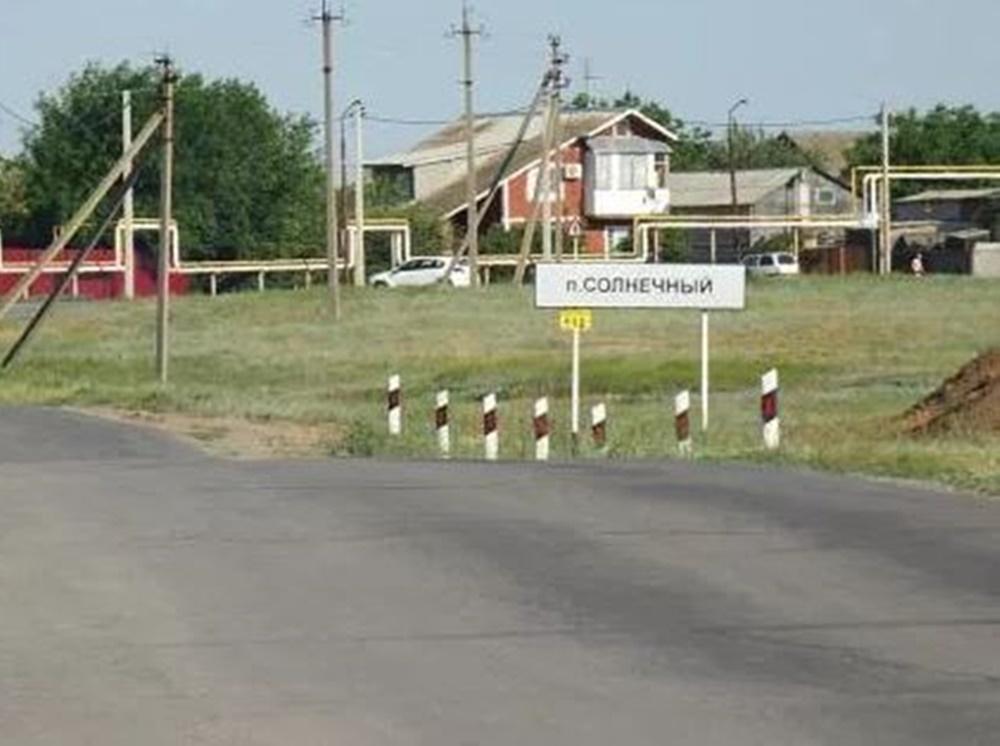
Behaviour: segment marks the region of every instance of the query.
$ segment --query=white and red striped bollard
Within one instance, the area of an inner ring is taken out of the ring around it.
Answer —
[[[399,375],[391,375],[388,380],[387,402],[388,404],[388,426],[389,434],[393,436],[401,435],[402,431],[402,412],[401,389],[401,380]]]
[[[539,461],[548,461],[550,452],[550,434],[551,430],[548,413],[549,412],[548,399],[543,397],[537,400],[534,405],[533,420],[533,429],[535,440],[535,458]]]
[[[436,394],[435,421],[435,426],[440,454],[444,458],[450,457],[450,436],[449,413],[449,391],[443,390]]]
[[[675,397],[675,431],[678,449],[680,454],[684,456],[692,455],[692,441],[690,421],[690,391],[684,390]]]
[[[763,428],[763,436],[765,448],[769,450],[777,450],[780,446],[779,392],[779,379],[777,369],[772,369],[762,376],[762,386],[761,409]]]
[[[497,414],[497,398],[495,394],[488,394],[483,399],[483,429],[485,456],[486,460],[493,461],[497,460],[499,451],[498,421]]]
[[[600,403],[592,407],[591,414],[591,430],[592,440],[595,447],[602,451],[606,449],[607,441],[606,423],[607,419],[607,411],[605,403]]]

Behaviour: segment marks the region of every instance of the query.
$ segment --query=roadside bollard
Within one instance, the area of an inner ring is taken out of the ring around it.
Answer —
[[[689,456],[693,453],[692,440],[690,426],[690,391],[684,390],[675,397],[675,429],[678,451],[683,456]]]
[[[591,428],[592,440],[594,447],[603,452],[606,448],[607,444],[607,435],[606,428],[607,414],[606,405],[600,402],[591,409]]]
[[[765,448],[769,450],[777,450],[780,446],[779,391],[779,379],[777,369],[772,369],[762,376],[762,386],[761,409],[763,428],[763,437]]]
[[[449,393],[446,389],[438,392],[436,397],[435,420],[435,426],[440,454],[444,458],[448,458],[450,454],[449,398]]]
[[[401,382],[400,375],[393,375],[389,377],[387,397],[388,405],[388,424],[389,434],[393,436],[399,436],[402,432]]]
[[[535,458],[539,461],[546,461],[549,459],[550,447],[550,426],[548,414],[549,409],[548,404],[548,399],[543,397],[537,400],[534,405],[533,428],[535,440]]]
[[[494,461],[498,459],[499,446],[497,408],[497,399],[495,394],[489,394],[483,398],[483,427],[485,458],[489,461]]]

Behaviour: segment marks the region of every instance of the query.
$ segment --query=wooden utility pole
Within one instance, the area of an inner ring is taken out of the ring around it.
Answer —
[[[135,282],[134,226],[134,203],[133,194],[134,190],[130,188],[125,195],[123,205],[124,234],[123,261],[125,271],[124,284],[124,295],[127,300],[134,300]],[[123,154],[127,153],[132,141],[132,115],[131,92],[127,90],[122,92],[122,142]],[[123,172],[123,179],[128,179],[131,174],[133,166],[132,162],[128,161]]]
[[[336,165],[334,123],[333,48],[333,22],[343,20],[343,15],[334,15],[329,9],[327,0],[323,0],[322,10],[318,19],[322,26],[324,93],[324,127],[326,182],[326,251],[328,263],[328,287],[333,307],[334,319],[339,321],[341,312],[338,263],[339,253],[338,213],[336,202]]]
[[[564,240],[564,163],[562,145],[562,91],[568,84],[563,72],[564,65],[568,63],[570,57],[561,51],[561,39],[556,35],[550,35],[550,42],[553,74],[552,91],[552,129],[551,138],[554,151],[555,188],[554,200],[556,208],[555,239],[555,253],[557,262],[563,259]],[[552,187],[552,178],[550,177],[548,186]]]
[[[467,219],[467,238],[471,280],[474,287],[479,287],[478,258],[479,254],[478,229],[479,223],[477,205],[475,142],[473,55],[472,39],[484,33],[481,28],[472,28],[470,24],[468,4],[463,2],[461,27],[452,31],[452,36],[461,36],[463,41],[463,75],[467,169],[466,179]]]
[[[882,161],[882,190],[880,228],[880,248],[881,260],[879,264],[881,274],[888,275],[892,273],[891,210],[890,157],[890,114],[887,106],[884,102],[881,109]]]
[[[363,148],[363,121],[365,113],[365,106],[359,101],[355,101],[355,120],[356,149],[355,200],[356,252],[354,271],[354,285],[362,288],[366,282],[365,236],[364,232],[365,220],[365,210]]]
[[[112,166],[98,185],[65,225],[63,231],[57,236],[29,270],[18,279],[14,286],[0,301],[0,321],[4,318],[25,292],[44,270],[70,242],[114,185],[122,176],[128,163],[140,153],[164,121],[162,112],[156,112],[143,127],[125,154]]]
[[[163,146],[163,158],[161,173],[160,241],[157,281],[157,321],[156,350],[157,368],[160,382],[165,385],[168,381],[169,347],[169,288],[171,251],[173,157],[174,117],[174,87],[176,79],[171,58],[165,56],[156,60],[162,70],[163,105],[164,117],[162,138]]]

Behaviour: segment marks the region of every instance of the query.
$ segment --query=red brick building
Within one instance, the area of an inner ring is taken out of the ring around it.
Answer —
[[[669,178],[671,145],[678,137],[637,110],[615,111],[564,111],[561,123],[562,173],[553,174],[553,185],[559,188],[562,200],[553,199],[553,215],[559,214],[568,236],[566,249],[612,256],[618,247],[630,242],[634,216],[667,213],[670,205]],[[465,183],[466,173],[464,124],[456,121],[423,141],[409,151],[368,164],[372,180],[392,183],[397,194],[435,209],[461,233],[465,233]],[[536,116],[503,175],[500,191],[479,227],[482,234],[497,226],[507,230],[525,225],[534,211],[542,159],[542,120]],[[510,151],[523,119],[521,114],[480,117],[476,122],[477,171],[476,178],[481,208],[498,171]]]

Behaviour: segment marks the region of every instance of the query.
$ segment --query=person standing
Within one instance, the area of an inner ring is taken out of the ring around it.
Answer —
[[[918,252],[911,261],[911,271],[914,276],[920,277],[924,276],[925,269],[922,252]]]

